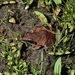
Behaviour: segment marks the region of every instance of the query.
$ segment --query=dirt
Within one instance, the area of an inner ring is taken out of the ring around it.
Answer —
[[[16,19],[16,23],[15,24],[13,23],[8,22],[9,19],[7,17],[7,21],[3,22],[0,26],[0,29],[3,29],[3,34],[6,36],[10,36],[10,37],[12,36],[10,31],[9,28],[12,30],[15,35],[18,33],[22,35],[23,36],[28,32],[35,29],[37,26],[41,26],[42,24],[38,17],[36,16],[34,12],[35,10],[40,11],[45,14],[48,18],[49,24],[50,22],[52,26],[54,31],[55,31],[56,27],[60,26],[59,25],[58,22],[54,20],[50,13],[48,13],[48,11],[44,8],[43,7],[39,8],[38,8],[35,6],[32,8],[28,10],[24,10],[24,6],[23,6],[19,4],[9,4],[5,5],[2,5],[0,8],[0,19],[4,18],[6,14],[6,8],[11,10],[14,12],[15,13],[10,13],[10,11],[8,16],[11,16],[15,18]],[[32,65],[36,68],[37,68],[39,61],[40,63],[41,57],[41,52],[43,55],[43,59],[44,57],[43,61],[44,61],[43,67],[46,68],[46,75],[52,75],[53,73],[54,66],[55,62],[59,57],[60,56],[52,56],[47,53],[53,50],[52,49],[51,46],[49,49],[45,49],[44,47],[38,50],[34,50],[32,47],[33,44],[32,43],[28,43],[29,44],[28,48],[26,48],[24,43],[22,46],[21,53],[21,59],[22,59],[27,62],[31,62]],[[6,65],[4,64],[6,60],[4,58],[0,57],[0,72],[3,72],[7,70]],[[68,60],[68,64],[71,65],[73,60],[73,62],[75,62],[74,58],[75,53],[72,54],[68,56],[70,56],[70,59],[72,59],[72,61]],[[63,68],[62,71],[62,75],[66,74],[69,75],[70,75],[70,70],[69,70],[65,68]],[[65,63],[68,55],[63,55],[62,58],[62,63]],[[10,41],[10,38],[5,37],[9,40],[7,41]],[[0,52],[4,49],[0,48]],[[15,8],[16,5],[17,7],[17,9],[16,9]],[[12,10],[13,9],[15,9],[15,10]],[[71,70],[71,67],[70,68]]]

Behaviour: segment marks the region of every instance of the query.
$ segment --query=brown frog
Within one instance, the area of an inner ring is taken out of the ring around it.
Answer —
[[[42,46],[46,47],[44,48],[49,48],[47,47],[52,46],[50,45],[56,41],[55,34],[53,31],[51,31],[43,26],[40,26],[38,27],[34,30],[30,32],[29,32],[21,39],[34,42],[37,44],[33,47],[36,48],[40,48]]]

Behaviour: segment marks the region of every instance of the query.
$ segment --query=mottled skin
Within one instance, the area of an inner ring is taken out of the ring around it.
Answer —
[[[38,27],[37,26],[36,30],[34,30],[30,32],[27,33],[23,38],[23,40],[26,40],[36,42],[36,45],[33,47],[36,48],[41,46],[45,46],[43,47],[48,48],[54,41],[55,43],[56,38],[55,40],[55,35],[53,31],[51,31],[48,29],[42,26]]]

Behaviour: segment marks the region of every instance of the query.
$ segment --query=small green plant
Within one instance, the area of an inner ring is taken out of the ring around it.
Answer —
[[[61,18],[61,22],[60,20],[61,23],[60,24],[64,29],[67,25],[69,29],[69,32],[72,32],[75,27],[75,5],[73,0],[66,0],[68,1],[64,4],[66,5],[64,10],[63,13],[62,17]]]
[[[12,38],[10,38],[14,41],[10,42],[6,39],[3,39],[1,42],[2,46],[0,47],[4,49],[3,50],[0,54],[0,56],[4,57],[7,61],[7,67],[9,71],[10,72],[5,72],[4,71],[4,75],[8,75],[8,74],[9,73],[9,75],[14,75],[13,74],[19,75],[23,75],[27,74],[28,70],[28,64],[21,59],[20,60],[21,56],[21,49],[23,43],[25,43],[17,40],[20,40],[20,35],[19,34],[15,36],[15,34],[10,30],[12,29],[9,29],[12,34]]]
[[[52,0],[54,1],[56,5],[58,5],[62,3],[62,0]]]
[[[69,54],[75,50],[71,48],[71,44],[74,34],[69,34],[71,35],[66,35],[61,38],[57,41],[56,42],[53,46],[53,52],[49,52],[50,55],[58,55]],[[58,35],[57,33],[56,35]],[[68,43],[68,44],[67,45],[67,43]]]
[[[75,70],[71,70],[71,75],[75,75]]]
[[[38,16],[42,23],[42,24],[46,26],[48,23],[47,19],[44,14],[38,11],[34,11],[34,13]]]
[[[30,65],[30,63],[27,63],[21,59],[20,60],[21,54],[21,49],[22,43],[20,42],[17,43],[15,42],[10,43],[6,41],[6,42],[3,43],[4,52],[3,50],[1,54],[0,52],[0,56],[5,57],[3,58],[7,59],[7,68],[10,70],[8,72],[4,72],[4,75],[39,75],[37,74],[42,75],[46,75],[42,72],[43,66],[43,58],[44,60],[43,55],[43,51],[41,54],[41,60],[39,64],[38,63],[38,68],[41,68],[39,69],[35,69],[32,64]],[[28,73],[29,69],[28,65],[29,66],[30,66],[30,69],[32,73]]]
[[[75,75],[75,64],[72,60],[72,64],[71,67],[72,67],[71,71],[71,75]]]
[[[54,1],[56,5],[58,5],[62,3],[62,0],[39,0],[39,3],[44,6],[48,6],[52,5],[52,4]]]
[[[24,5],[25,5],[25,9],[28,9],[33,2],[37,2],[39,7],[40,4],[42,7],[47,7],[45,6],[51,7],[49,6],[53,5],[53,1],[57,6],[60,4],[62,4],[62,0],[37,0],[39,1],[31,0],[26,0],[24,1],[20,0],[19,3],[20,3]]]
[[[40,19],[42,23],[42,25],[47,26],[52,30],[52,28],[51,24],[49,24],[47,19],[45,15],[42,13],[38,11],[34,11],[34,12],[38,17]]]
[[[75,13],[74,14],[75,10],[75,6],[73,2],[73,0],[69,1],[71,0],[66,0],[68,1],[64,4],[66,5],[62,16],[60,17],[62,18],[58,21],[62,28],[63,29],[61,33],[59,29],[57,29],[56,36],[56,42],[54,46],[53,47],[53,52],[51,52],[48,54],[54,55],[55,54],[56,55],[69,54],[73,51],[75,50],[73,48],[72,50],[71,43],[73,39],[74,33],[68,34],[71,32],[75,29],[75,25],[74,20],[75,22],[75,15],[74,17]],[[70,9],[71,9],[71,10],[70,11]],[[67,43],[68,43],[68,44],[67,45]]]
[[[54,75],[61,75],[61,56],[56,62],[54,68]]]
[[[22,43],[18,42],[18,44],[14,43],[15,42],[10,43],[8,42],[4,42],[3,47],[4,47],[4,51],[2,51],[1,56],[7,59],[8,62],[7,65],[8,68],[10,73],[13,73],[14,72],[19,75],[22,74],[20,75],[27,74],[27,66],[26,62],[25,62],[21,59],[20,58],[21,55],[20,54],[21,47]]]
[[[20,0],[19,3],[25,5],[25,9],[28,9],[29,7],[33,2],[33,0],[26,0],[24,1]]]
[[[0,42],[2,42],[4,38],[4,37],[0,32]]]

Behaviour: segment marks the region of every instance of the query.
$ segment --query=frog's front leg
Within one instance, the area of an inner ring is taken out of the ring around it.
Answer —
[[[35,45],[33,45],[33,49],[39,49],[41,46],[37,44]]]

